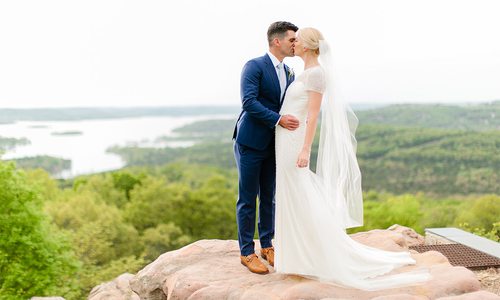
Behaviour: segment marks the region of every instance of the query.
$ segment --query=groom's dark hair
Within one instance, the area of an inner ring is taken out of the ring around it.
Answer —
[[[281,39],[284,37],[288,30],[291,30],[295,32],[299,29],[298,28],[297,26],[289,22],[283,21],[279,21],[271,24],[268,29],[267,34],[268,42],[271,46],[272,41],[277,37],[277,38]]]

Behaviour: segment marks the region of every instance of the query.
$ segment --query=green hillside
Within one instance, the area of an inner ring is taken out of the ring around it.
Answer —
[[[368,110],[356,111],[357,116],[362,124],[381,124],[401,126],[407,126],[431,128],[441,128],[471,130],[496,130],[500,129],[500,100],[494,102],[471,105],[425,105],[409,104],[393,105],[375,109]]]
[[[420,128],[405,128],[393,126],[373,125],[366,125],[359,128],[357,136],[358,140],[358,157],[363,176],[363,187],[367,190],[371,189],[389,191],[395,193],[400,193],[421,191],[441,194],[500,193],[500,131],[487,131],[479,132],[455,130],[444,130]]]
[[[357,130],[359,164],[363,174],[363,190],[376,190],[400,193],[421,191],[440,194],[500,193],[500,131],[474,131],[403,127],[384,125],[362,125]],[[205,141],[188,148],[114,148],[109,151],[119,154],[126,160],[128,165],[142,166],[176,162],[198,163],[218,166],[224,168],[235,168],[232,146],[231,135],[226,135],[225,140],[215,139],[209,142]],[[228,126],[222,131],[227,134],[231,131],[234,121],[225,121]],[[311,165],[314,170],[315,162],[316,148],[314,146]],[[199,130],[187,133],[192,137],[196,131],[198,138],[201,136]],[[207,122],[203,122],[203,128],[208,127]],[[220,125],[221,119],[214,122]],[[194,124],[190,128],[198,128]],[[210,136],[216,135],[211,131]]]

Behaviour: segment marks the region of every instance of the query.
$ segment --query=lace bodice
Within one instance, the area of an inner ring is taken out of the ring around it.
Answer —
[[[307,115],[308,91],[323,93],[325,88],[325,77],[323,68],[320,66],[316,66],[304,70],[302,74],[296,78],[296,79],[288,88],[280,113],[281,115],[290,114],[294,115],[300,120],[304,121]]]

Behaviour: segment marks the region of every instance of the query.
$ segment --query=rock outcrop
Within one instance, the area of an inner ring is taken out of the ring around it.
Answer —
[[[402,272],[424,267],[429,269],[433,279],[423,284],[401,288],[370,292],[336,286],[293,275],[276,274],[271,266],[269,275],[259,275],[251,273],[239,263],[239,252],[237,240],[201,240],[177,250],[165,253],[134,276],[129,274],[122,275],[113,281],[95,287],[89,296],[89,300],[105,299],[156,300],[179,299],[300,299],[340,299],[407,300],[442,299],[458,300],[489,299],[500,299],[497,295],[484,291],[480,291],[480,284],[474,273],[464,267],[452,267],[446,258],[438,252],[412,253],[418,264],[398,269],[394,273]],[[415,233],[412,229],[400,226],[394,226],[386,230],[374,230],[367,232],[353,234],[352,237],[363,244],[387,250],[396,251],[408,250],[408,246],[423,243],[423,237]],[[256,242],[257,250],[260,245]]]
[[[136,293],[131,290],[130,285],[130,280],[134,278],[134,275],[129,273],[125,273],[110,282],[104,283],[93,288],[89,296],[89,299],[96,300],[109,300],[113,299],[128,300],[140,300],[140,297]]]

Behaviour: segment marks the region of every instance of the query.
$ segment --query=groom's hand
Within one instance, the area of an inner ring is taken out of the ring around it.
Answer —
[[[292,131],[298,128],[299,126],[299,121],[295,116],[291,115],[284,115],[280,118],[279,123],[279,125],[287,129]]]

